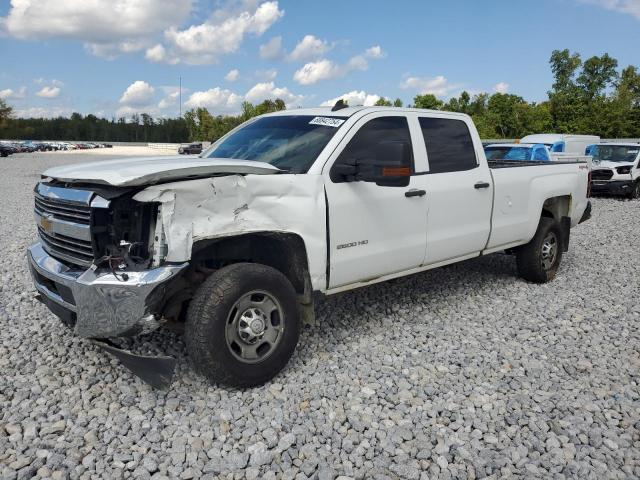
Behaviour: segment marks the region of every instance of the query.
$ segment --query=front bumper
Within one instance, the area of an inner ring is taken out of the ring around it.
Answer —
[[[110,271],[72,269],[48,254],[39,242],[28,248],[27,255],[35,287],[50,310],[59,317],[79,336],[87,338],[103,338],[123,336],[129,336],[154,330],[158,325],[156,317],[163,302],[167,284],[184,270],[188,264],[170,265],[139,272],[127,272],[128,279],[117,278]]]
[[[591,184],[591,189],[592,193],[596,194],[600,193],[604,194],[619,195],[628,195],[632,190],[635,183],[631,180],[615,180],[605,181],[593,180]]]

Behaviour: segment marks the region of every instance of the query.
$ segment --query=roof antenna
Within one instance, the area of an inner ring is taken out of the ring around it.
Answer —
[[[346,108],[348,108],[348,104],[342,99],[339,99],[332,108],[331,110],[332,112],[340,110]]]

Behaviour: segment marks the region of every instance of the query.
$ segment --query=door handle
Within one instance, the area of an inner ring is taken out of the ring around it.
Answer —
[[[476,189],[483,189],[488,188],[490,187],[490,183],[486,182],[479,182],[474,185],[475,190]]]
[[[426,195],[426,191],[424,190],[413,189],[405,192],[405,197],[421,197],[425,195]]]

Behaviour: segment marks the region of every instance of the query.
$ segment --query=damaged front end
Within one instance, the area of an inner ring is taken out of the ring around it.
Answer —
[[[130,336],[149,332],[159,327],[166,298],[171,296],[172,284],[187,267],[187,263],[160,264],[152,253],[158,249],[156,237],[156,220],[158,205],[133,201],[134,192],[130,189],[96,188],[66,185],[49,181],[36,185],[34,212],[40,240],[29,248],[27,255],[35,286],[43,303],[80,337],[95,339]]]
[[[66,320],[77,335],[87,338],[101,338],[136,335],[156,329],[170,281],[186,268],[186,263],[170,264],[154,267],[155,219],[158,205],[138,203],[132,200],[133,192],[125,190],[70,188],[50,183],[39,183],[35,190],[35,214],[40,241],[29,248],[28,257],[37,290],[50,301],[67,310]]]

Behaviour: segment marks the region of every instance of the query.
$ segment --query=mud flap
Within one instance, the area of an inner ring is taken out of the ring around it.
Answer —
[[[135,375],[155,389],[165,389],[170,386],[176,362],[175,358],[168,356],[151,356],[137,355],[125,350],[119,348],[107,340],[103,339],[92,339],[91,341],[96,345],[119,360],[123,366],[129,370]]]
[[[580,224],[590,219],[592,214],[592,206],[591,201],[588,201],[587,206],[579,222],[579,224]]]

